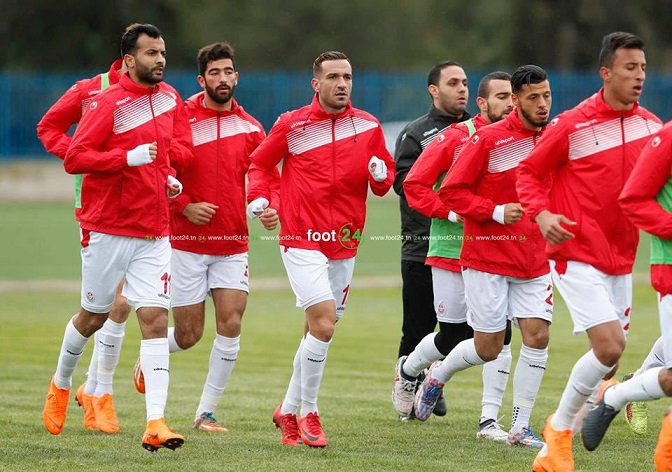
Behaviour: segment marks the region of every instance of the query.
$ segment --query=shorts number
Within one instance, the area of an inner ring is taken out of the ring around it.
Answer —
[[[161,279],[164,283],[164,287],[163,291],[165,295],[169,294],[169,286],[171,278],[171,277],[168,273],[164,273],[161,277]]]

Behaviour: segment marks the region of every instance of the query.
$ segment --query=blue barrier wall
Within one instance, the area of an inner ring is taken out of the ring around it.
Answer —
[[[0,73],[0,160],[19,158],[49,158],[36,136],[35,126],[45,112],[76,80],[96,74],[92,71],[88,73],[50,74]],[[393,121],[408,121],[426,112],[430,103],[426,88],[426,73],[398,73],[356,72],[352,100],[356,106],[372,113],[383,123]],[[311,100],[310,73],[274,72],[270,73],[243,73],[236,91],[236,99],[269,130],[278,115],[285,111],[303,106]],[[552,115],[572,107],[599,88],[600,84],[599,76],[595,72],[585,73],[550,73],[553,96]],[[672,119],[672,75],[657,75],[650,73],[646,82],[642,104],[658,115],[664,122]],[[170,72],[165,79],[177,89],[185,99],[200,90],[193,72]],[[478,81],[485,72],[471,71],[469,112],[475,112],[475,98]]]

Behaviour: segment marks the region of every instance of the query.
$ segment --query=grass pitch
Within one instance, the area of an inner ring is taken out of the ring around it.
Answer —
[[[134,390],[131,372],[139,350],[140,333],[132,314],[115,379],[115,401],[123,433],[111,436],[82,429],[82,410],[75,403],[73,390],[64,432],[52,437],[42,426],[41,413],[49,380],[54,371],[65,324],[78,307],[78,293],[1,293],[0,370],[0,470],[136,470],[149,467],[155,471],[194,470],[307,470],[316,471],[353,470],[529,471],[536,451],[479,441],[475,437],[480,410],[481,368],[474,368],[456,375],[445,387],[449,411],[445,418],[432,418],[426,423],[397,421],[390,397],[401,323],[400,289],[362,289],[353,283],[347,314],[337,327],[321,389],[320,411],[330,445],[324,449],[282,447],[279,432],[271,422],[272,412],[283,397],[291,372],[291,362],[302,331],[303,315],[295,306],[288,283],[283,290],[253,291],[245,314],[239,359],[216,416],[230,431],[225,434],[210,434],[190,429],[205,377],[214,330],[211,305],[204,339],[191,350],[171,355],[171,380],[167,410],[168,424],[187,437],[184,447],[176,451],[162,450],[151,456],[139,446],[145,423],[145,399]],[[77,232],[69,205],[0,205],[0,215],[5,223],[0,240],[6,250],[0,253],[0,280],[79,279]],[[652,455],[663,413],[670,402],[663,400],[650,404],[649,434],[639,437],[632,434],[621,416],[615,420],[602,445],[594,454],[584,451],[576,438],[574,448],[577,471],[653,471]],[[557,296],[548,367],[530,423],[538,434],[546,417],[556,407],[573,363],[587,349],[585,336],[571,337],[571,322],[561,299]],[[655,294],[645,283],[635,286],[631,334],[618,376],[637,368],[659,333]],[[399,243],[366,241],[359,256],[355,276],[397,276]],[[251,248],[252,276],[285,277],[275,243],[258,241]],[[371,207],[368,234],[399,234],[395,200],[374,203]],[[75,389],[84,379],[92,347],[90,343],[74,375]],[[501,412],[503,425],[509,426],[511,405],[511,380]],[[515,367],[521,338],[514,332],[513,353]]]

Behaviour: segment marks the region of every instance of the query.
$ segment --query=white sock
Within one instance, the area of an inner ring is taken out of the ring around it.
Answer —
[[[660,372],[665,367],[656,367],[648,370],[639,375],[634,377],[627,381],[607,389],[604,394],[604,400],[606,404],[611,406],[618,411],[622,409],[628,402],[635,401],[648,401],[662,398],[665,394],[659,383],[658,376]]]
[[[570,377],[563,392],[560,402],[551,422],[551,426],[557,430],[571,430],[575,419],[580,409],[593,392],[601,379],[614,367],[612,366],[605,366],[599,361],[591,349],[576,362],[571,372]]]
[[[320,385],[324,371],[326,361],[327,353],[330,343],[321,341],[307,333],[303,345],[302,354],[300,359],[301,369],[301,417],[313,412],[318,413],[317,401]]]
[[[408,356],[403,365],[403,370],[405,374],[411,377],[417,377],[423,370],[431,365],[434,361],[442,359],[444,356],[440,353],[436,347],[434,340],[437,334],[433,332],[425,336],[416,347],[412,353]]]
[[[108,319],[100,330],[96,334],[96,340],[94,352],[97,350],[98,369],[96,378],[97,382],[94,395],[100,397],[106,394],[113,395],[113,378],[116,367],[119,361],[120,354],[124,336],[126,323],[118,323]]]
[[[240,347],[240,336],[232,338],[223,336],[217,334],[210,355],[209,368],[199,405],[196,411],[195,420],[204,412],[209,412],[213,413],[221,398],[234,367]]]
[[[481,365],[485,363],[477,354],[473,338],[460,342],[448,355],[443,362],[433,369],[432,376],[440,383],[446,383],[455,373],[477,365]]]
[[[293,370],[285,397],[281,407],[281,414],[296,414],[301,403],[301,365],[300,361],[305,338],[303,336],[293,359]]]
[[[98,350],[97,348],[99,331],[94,334],[94,346],[89,366],[87,373],[87,378],[85,388],[85,393],[88,395],[93,395],[95,391],[97,384],[98,358]]]
[[[168,330],[168,336],[167,334],[169,345],[169,351],[170,353],[182,351],[184,350],[178,345],[176,340],[175,337],[175,327],[169,327]]]
[[[664,343],[663,337],[661,335],[655,342],[649,353],[642,364],[642,366],[637,370],[636,375],[637,375],[654,367],[660,367],[665,366]]]
[[[70,389],[72,386],[72,375],[81,357],[84,348],[89,339],[81,335],[74,326],[73,319],[70,319],[66,326],[63,339],[56,370],[54,377],[54,382],[57,387],[61,389]]]
[[[169,350],[167,338],[143,339],[140,346],[140,355],[142,370],[145,380],[146,396],[147,421],[163,418],[165,414],[165,408],[167,399],[169,380]]]
[[[483,364],[483,374],[482,372],[483,388],[481,422],[485,419],[498,419],[499,411],[502,406],[502,399],[505,392],[509,377],[512,360],[511,349],[511,344],[504,345],[502,350],[495,360]]]
[[[522,345],[518,361],[513,378],[513,404],[512,423],[510,432],[516,433],[529,426],[531,412],[535,402],[545,371],[548,358],[548,349],[535,349]]]

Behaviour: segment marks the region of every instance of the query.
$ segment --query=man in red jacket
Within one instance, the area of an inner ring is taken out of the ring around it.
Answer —
[[[515,111],[499,122],[482,128],[466,143],[441,185],[440,196],[448,208],[465,218],[463,243],[460,255],[468,311],[467,320],[474,331],[474,337],[459,343],[442,362],[433,363],[416,396],[414,407],[415,416],[422,421],[428,418],[444,385],[455,373],[496,359],[503,348],[508,320],[512,319],[520,327],[523,343],[513,382],[513,418],[507,441],[511,445],[542,447],[544,442],[535,435],[530,427],[529,419],[544,374],[548,356],[549,325],[552,320],[552,289],[548,263],[543,246],[543,239],[530,220],[522,219],[522,210],[515,191],[516,167],[542,139],[541,134],[548,120],[551,106],[551,91],[546,72],[538,66],[526,65],[518,68],[512,76],[511,83]]]
[[[280,246],[282,258],[299,307],[305,310],[307,329],[294,358],[294,369],[284,401],[274,410],[273,421],[282,430],[282,444],[297,445],[300,440],[309,447],[324,447],[327,443],[318,412],[317,398],[328,350],[337,320],[343,316],[347,302],[357,249],[362,237],[366,213],[365,203],[369,189],[380,197],[390,189],[394,178],[394,161],[386,149],[381,126],[377,119],[368,113],[353,107],[350,101],[352,86],[352,67],[346,55],[340,52],[324,52],[314,61],[312,85],[315,95],[310,105],[281,115],[268,136],[252,154],[251,159],[258,169],[251,168],[249,173],[248,214],[259,215],[269,206],[276,165],[283,159],[280,194]]]
[[[431,268],[434,295],[433,304],[439,324],[439,332],[426,335],[411,353],[397,363],[393,393],[393,403],[400,417],[408,417],[412,410],[419,373],[437,360],[443,359],[460,342],[473,336],[473,331],[467,322],[467,307],[459,255],[462,244],[462,225],[457,216],[440,198],[437,190],[446,174],[455,161],[460,150],[475,132],[482,127],[504,119],[513,109],[510,73],[496,71],[486,75],[479,83],[477,102],[479,113],[469,120],[455,124],[440,133],[420,155],[404,181],[404,193],[411,208],[432,219],[430,232],[429,249],[425,263]],[[509,434],[497,421],[508,379],[512,360],[510,343],[511,327],[507,322],[507,330],[502,351],[494,361],[488,362],[483,366],[483,386],[482,409],[477,437],[497,441],[505,441]]]
[[[113,396],[112,383],[115,369],[118,363],[125,332],[125,325],[131,309],[126,300],[121,294],[123,283],[118,286],[116,297],[108,318],[101,329],[95,333],[94,351],[89,366],[86,382],[77,389],[76,400],[84,410],[83,423],[86,429],[98,430],[109,434],[118,433],[120,429],[113,401],[102,401],[105,395]],[[89,104],[98,94],[109,86],[117,83],[121,75],[127,71],[125,63],[120,59],[110,65],[109,71],[88,79],[78,81],[50,108],[37,125],[37,134],[47,151],[63,161],[72,139],[67,133],[71,126],[79,122]],[[75,213],[81,208],[81,191],[82,175],[75,175]],[[136,25],[132,23],[127,29]]]
[[[547,242],[546,248],[555,285],[565,300],[574,323],[574,333],[587,332],[591,347],[574,365],[556,412],[546,421],[544,436],[547,446],[540,451],[533,464],[534,471],[575,470],[572,449],[572,428],[579,411],[593,393],[601,379],[614,370],[625,346],[625,334],[628,330],[632,295],[632,272],[638,240],[638,230],[624,215],[617,200],[641,150],[651,135],[661,128],[660,120],[638,104],[645,78],[644,44],[640,38],[629,33],[615,32],[604,37],[600,54],[600,74],[604,87],[571,110],[562,113],[551,122],[541,143],[518,168],[517,191],[527,217],[535,220]],[[592,433],[582,434],[582,440],[590,445]],[[548,177],[552,177],[552,187],[548,185]]]
[[[194,145],[194,158],[189,162],[180,164],[177,176],[187,190],[171,202],[172,255],[171,304],[175,327],[167,330],[171,352],[187,349],[196,344],[203,335],[206,297],[210,293],[214,302],[216,323],[216,334],[210,357],[209,368],[202,395],[195,415],[194,428],[206,431],[224,432],[228,430],[215,420],[214,411],[221,398],[234,366],[240,347],[241,322],[248,295],[248,230],[246,218],[246,196],[245,179],[250,163],[250,155],[265,136],[262,125],[239,105],[233,97],[239,78],[231,45],[227,43],[216,43],[203,48],[198,52],[199,82],[204,91],[190,98],[186,104]],[[269,208],[261,218],[270,221],[269,228],[274,228],[278,221],[277,212]]]
[[[121,49],[128,71],[120,80],[91,102],[78,127],[65,157],[64,166],[68,173],[84,175],[82,186],[82,207],[78,215],[82,237],[82,276],[81,309],[67,324],[56,371],[51,381],[43,413],[44,424],[50,433],[59,434],[64,426],[73,372],[88,340],[105,322],[115,297],[116,288],[122,278],[126,279],[122,293],[136,310],[143,339],[140,352],[147,385],[147,428],[142,440],[143,447],[152,452],[161,447],[176,448],[183,444],[184,438],[166,427],[164,416],[168,385],[169,359],[167,333],[167,313],[170,301],[169,289],[170,277],[169,214],[168,198],[178,195],[182,186],[171,174],[170,157],[184,161],[193,150],[190,143],[176,138],[187,134],[183,130],[188,124],[180,97],[174,89],[162,81],[165,64],[165,45],[158,28],[144,23],[131,28],[122,35]]]
[[[629,401],[644,402],[672,395],[672,322],[672,259],[669,254],[672,243],[672,185],[670,178],[672,167],[672,122],[667,124],[649,141],[639,158],[619,198],[619,202],[624,212],[636,226],[652,235],[650,276],[652,284],[657,293],[662,337],[656,341],[656,345],[660,344],[658,365],[647,369],[623,383],[617,383],[604,389],[600,398],[584,419],[583,428],[588,428],[597,433],[593,446],[597,447],[612,420]],[[672,470],[672,417],[669,409],[663,420],[658,443],[654,455],[655,470],[662,471]]]

